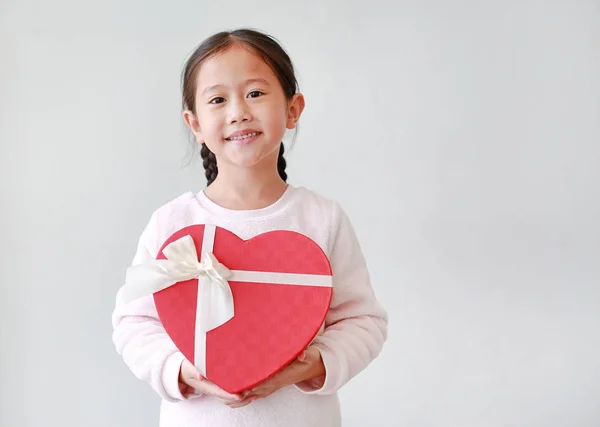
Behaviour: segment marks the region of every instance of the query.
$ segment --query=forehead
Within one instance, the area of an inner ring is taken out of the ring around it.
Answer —
[[[203,63],[199,70],[197,79],[199,92],[205,87],[219,84],[232,85],[250,78],[262,78],[270,82],[277,78],[272,70],[260,56],[247,47],[237,45],[208,59]]]

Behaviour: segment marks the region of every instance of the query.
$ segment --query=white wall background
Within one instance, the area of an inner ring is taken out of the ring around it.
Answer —
[[[185,166],[188,143],[180,116],[179,74],[185,58],[200,40],[218,30],[250,25],[275,35],[292,54],[308,104],[296,145],[289,157],[291,182],[340,200],[352,218],[369,261],[376,291],[390,312],[390,337],[381,358],[341,391],[345,426],[476,427],[590,427],[600,425],[600,4],[596,1],[306,1],[69,1],[3,0],[0,4],[0,204],[0,427],[139,427],[157,425],[158,399],[148,387],[134,378],[112,347],[110,313],[139,234],[152,210],[184,191],[203,189],[204,181],[200,162]]]

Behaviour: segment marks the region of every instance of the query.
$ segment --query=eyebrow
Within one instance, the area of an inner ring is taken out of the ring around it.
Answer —
[[[248,79],[243,82],[243,85],[246,86],[250,84],[260,83],[268,86],[269,84],[266,79],[260,78],[251,78],[253,79]],[[214,85],[206,87],[202,92],[202,94],[206,94],[206,93],[225,86],[226,85],[220,84],[216,84],[218,85]]]

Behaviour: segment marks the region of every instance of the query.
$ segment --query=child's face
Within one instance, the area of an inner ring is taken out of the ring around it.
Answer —
[[[217,158],[220,170],[224,163],[248,168],[260,165],[267,167],[275,166],[280,144],[284,136],[285,128],[294,129],[304,106],[302,94],[296,94],[292,100],[288,101],[276,76],[269,66],[258,56],[245,47],[236,46],[205,61],[198,72],[196,95],[196,116],[187,110],[184,114],[184,118],[194,133],[199,144],[204,142]]]

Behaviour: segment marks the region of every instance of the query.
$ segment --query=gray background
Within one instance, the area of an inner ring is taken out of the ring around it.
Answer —
[[[390,335],[382,356],[341,391],[345,426],[477,427],[600,426],[600,225],[600,1],[304,1],[58,1],[4,0],[0,4],[0,142],[1,233],[0,256],[0,427],[157,426],[158,401],[147,385],[137,381],[116,354],[111,341],[110,313],[139,235],[153,209],[187,190],[201,191],[205,182],[199,161],[186,166],[189,143],[180,115],[179,72],[187,56],[200,40],[219,29],[252,26],[274,34],[292,54],[307,103],[296,145],[288,157],[290,181],[339,200],[352,218],[370,265],[376,293],[390,311]]]

